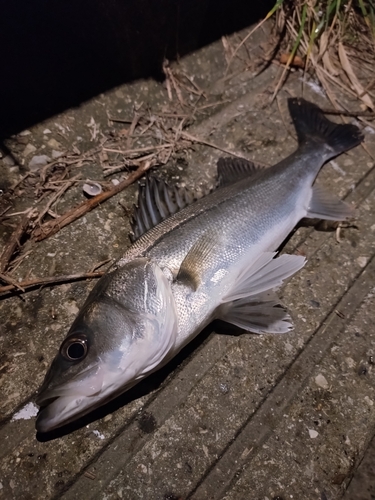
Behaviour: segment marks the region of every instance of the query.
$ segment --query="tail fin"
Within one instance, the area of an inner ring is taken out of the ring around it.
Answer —
[[[357,126],[349,124],[337,124],[328,120],[323,114],[322,110],[314,104],[300,98],[292,98],[288,100],[288,106],[298,137],[298,141],[300,145],[309,141],[328,144],[332,151],[332,156],[338,155],[356,146],[361,143],[364,137]]]

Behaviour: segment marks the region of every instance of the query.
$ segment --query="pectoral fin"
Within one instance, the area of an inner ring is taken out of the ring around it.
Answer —
[[[291,319],[284,308],[280,305],[276,295],[273,290],[277,288],[288,278],[304,266],[306,260],[303,256],[289,255],[285,254],[274,259],[275,253],[264,253],[255,261],[238,273],[237,278],[233,280],[234,285],[222,299],[223,304],[217,309],[217,318],[256,333],[284,333],[292,329]]]
[[[350,219],[356,217],[356,211],[353,207],[337,198],[333,195],[327,192],[318,185],[314,185],[313,192],[306,217],[311,218],[318,218],[326,220],[330,220],[341,221]]]
[[[204,269],[208,268],[209,269],[211,265],[210,261],[212,258],[212,250],[218,243],[219,234],[215,231],[210,231],[199,238],[191,248],[185,257],[180,267],[176,280],[188,285],[195,291],[200,285]]]

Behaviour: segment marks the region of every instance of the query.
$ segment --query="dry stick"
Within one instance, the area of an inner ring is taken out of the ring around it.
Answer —
[[[11,272],[14,273],[21,264],[24,259],[31,253],[32,253],[32,250],[27,250],[29,251],[26,251],[20,255],[11,262],[12,266]]]
[[[18,181],[12,186],[11,186],[10,190],[13,191],[14,191],[16,187],[20,185],[31,173],[32,172],[29,172],[27,173]]]
[[[137,153],[149,151],[153,151],[155,149],[164,149],[168,147],[173,147],[173,144],[169,143],[163,143],[165,144],[150,146],[142,147],[133,149],[123,150],[114,149],[108,148],[103,148],[104,151],[109,152],[118,153],[123,155]]]
[[[20,240],[26,231],[28,227],[30,219],[31,210],[28,210],[25,216],[21,220],[12,235],[0,258],[0,271],[1,273],[5,272],[8,266],[13,254],[15,250],[19,245]]]
[[[132,137],[134,133],[136,127],[141,116],[141,114],[136,111],[135,111],[128,134],[127,140],[126,143],[127,148],[130,148],[132,144]]]
[[[12,286],[18,289],[23,292],[25,292],[25,289],[16,282],[16,280],[2,273],[0,273],[0,279]]]
[[[142,157],[138,159],[130,160],[127,161],[120,165],[114,166],[103,167],[103,176],[105,177],[113,174],[122,170],[127,167],[135,166],[139,166],[139,163],[145,161],[155,158],[156,154],[152,153],[150,154]]]
[[[246,43],[246,42],[255,31],[263,25],[268,18],[268,14],[264,19],[257,24],[245,37],[241,42],[236,48],[233,53],[227,65],[226,71],[225,72],[225,76],[228,74],[229,68],[233,60],[237,54],[242,45]]]
[[[131,124],[132,122],[132,120],[128,119],[115,118],[110,116],[108,116],[108,119],[113,122],[124,123]]]
[[[48,202],[45,207],[39,215],[36,221],[36,224],[39,224],[41,220],[42,220],[44,216],[50,209],[53,204],[54,203],[61,197],[63,193],[69,189],[75,182],[75,181],[79,179],[80,175],[79,173],[78,175],[72,178],[68,181],[63,181],[67,183],[59,189],[51,198]]]
[[[106,200],[117,194],[130,185],[144,174],[152,165],[152,161],[147,161],[131,174],[124,180],[110,190],[102,193],[80,204],[59,217],[55,220],[47,222],[34,230],[33,236],[36,241],[40,241],[49,237],[57,233],[62,228],[84,215]]]
[[[106,259],[94,265],[89,271],[91,273],[92,273],[104,265],[113,260],[109,258],[110,259]]]
[[[199,143],[206,145],[213,148],[221,151],[225,153],[242,159],[247,159],[242,155],[238,154],[234,152],[218,146],[212,143],[196,137],[191,135],[187,132],[181,131],[181,136],[186,139],[192,142]]]
[[[340,115],[352,117],[362,116],[366,118],[366,117],[371,118],[375,118],[375,113],[367,111],[360,110],[351,112],[352,111],[338,110],[322,108],[321,109],[324,114],[335,115]]]
[[[23,291],[31,287],[56,284],[87,279],[99,278],[105,274],[105,271],[98,271],[96,272],[92,272],[63,276],[40,278],[36,278],[22,281],[17,284],[13,284],[5,286],[0,286],[0,294],[7,292],[12,291],[18,288]]]

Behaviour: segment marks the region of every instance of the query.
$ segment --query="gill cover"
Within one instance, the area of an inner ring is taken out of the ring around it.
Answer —
[[[99,281],[90,294],[63,342],[47,374],[36,403],[41,406],[36,425],[38,431],[45,432],[70,422],[98,407],[128,389],[140,380],[167,362],[175,342],[177,333],[177,320],[175,304],[169,281],[158,266],[148,259],[139,258],[108,274]]]

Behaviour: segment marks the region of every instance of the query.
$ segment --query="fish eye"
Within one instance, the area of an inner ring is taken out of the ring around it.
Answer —
[[[86,355],[88,350],[87,340],[86,336],[82,335],[80,336],[73,336],[66,339],[60,348],[60,352],[63,357],[69,361],[79,361],[83,359]]]

